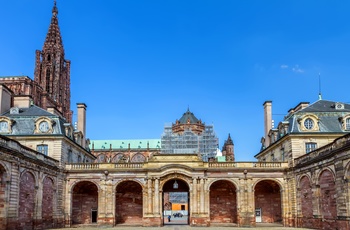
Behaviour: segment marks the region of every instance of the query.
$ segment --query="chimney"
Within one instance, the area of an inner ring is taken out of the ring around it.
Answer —
[[[12,104],[12,91],[4,85],[0,85],[0,114],[2,114],[11,108]]]
[[[264,107],[264,116],[265,140],[265,147],[268,147],[270,144],[270,140],[268,136],[269,131],[272,129],[272,101],[265,101],[263,105]]]
[[[87,107],[85,103],[77,103],[77,113],[78,117],[77,124],[77,130],[81,132],[83,137],[81,138],[84,140],[86,139],[86,109]],[[86,141],[82,141],[82,146],[85,147],[85,142]]]

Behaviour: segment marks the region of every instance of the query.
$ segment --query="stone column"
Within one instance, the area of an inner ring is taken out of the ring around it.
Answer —
[[[159,215],[159,178],[155,178],[154,193],[154,213],[155,215]]]
[[[202,177],[200,180],[200,186],[199,184],[200,188],[200,213],[204,213],[204,180]]]
[[[147,182],[148,184],[148,200],[147,198],[148,204],[148,208],[147,212],[150,213],[152,213],[153,209],[152,208],[153,203],[152,200],[153,196],[152,195],[152,180],[150,177]]]
[[[197,180],[196,178],[192,178],[193,180],[193,186],[192,184],[193,188],[192,205],[192,211],[193,209],[192,213],[198,213],[197,204]]]

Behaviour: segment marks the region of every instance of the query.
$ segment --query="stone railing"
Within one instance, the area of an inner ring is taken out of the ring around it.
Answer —
[[[127,168],[138,169],[143,168],[144,164],[145,163],[118,163],[114,164],[115,166],[115,168]]]
[[[66,169],[69,170],[85,170],[98,169],[100,168],[100,164],[96,163],[75,163],[73,164],[66,164]]]
[[[114,169],[112,168],[119,169],[138,169],[143,168],[144,163],[73,163],[71,164],[66,164],[66,170],[84,170],[109,169]]]
[[[209,168],[286,168],[288,167],[288,163],[284,162],[209,162]]]
[[[0,146],[6,149],[13,151],[12,155],[16,155],[19,157],[27,157],[33,159],[39,160],[47,164],[51,165],[58,166],[58,161],[47,156],[41,153],[22,145],[18,142],[16,141],[3,136],[0,136]]]

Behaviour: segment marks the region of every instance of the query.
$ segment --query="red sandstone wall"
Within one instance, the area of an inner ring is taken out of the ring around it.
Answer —
[[[221,180],[223,181],[218,181],[212,184],[210,188],[210,219],[211,223],[237,223],[237,212],[236,189],[234,185],[230,182]]]
[[[320,208],[321,214],[323,218],[330,219],[335,219],[337,215],[336,206],[336,200],[335,193],[336,195],[335,188],[335,184],[332,173],[330,171],[326,170],[325,169],[320,176],[319,182],[320,190]]]
[[[143,210],[142,191],[142,187],[135,182],[127,181],[129,182],[124,182],[120,184],[117,188],[116,197],[116,223],[118,224],[123,223],[138,224],[142,225],[142,219],[143,215],[142,208]]]
[[[46,177],[43,182],[43,189],[42,208],[42,220],[43,228],[46,229],[54,227],[53,222],[53,201],[54,193],[53,186],[53,182],[50,178]]]
[[[19,207],[18,211],[19,215],[18,228],[16,229],[26,230],[33,229],[33,218],[35,206],[35,180],[34,176],[30,173],[26,172],[21,176],[20,180],[19,193]]]
[[[301,179],[300,184],[300,190],[301,208],[302,214],[304,218],[311,218],[313,217],[313,213],[312,198],[313,197],[310,180],[309,181],[308,177],[305,176]],[[309,226],[307,227],[313,227],[311,226],[313,225]]]
[[[6,186],[4,178],[5,178],[5,174],[6,173],[2,172],[2,169],[0,165],[0,229],[5,229],[6,224],[5,211],[5,186]]]

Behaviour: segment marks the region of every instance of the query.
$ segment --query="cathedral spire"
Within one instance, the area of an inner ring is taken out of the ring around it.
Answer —
[[[71,117],[72,113],[70,109],[70,61],[65,59],[65,57],[62,39],[58,22],[58,9],[56,4],[56,0],[54,0],[54,4],[52,10],[52,15],[51,20],[42,51],[36,50],[36,58],[34,80],[43,90],[43,95],[36,104],[46,109],[49,108],[55,108],[67,121],[71,121]]]
[[[44,51],[51,49],[52,50],[53,49],[61,51],[62,53],[64,52],[63,47],[63,45],[60,30],[58,23],[58,9],[56,5],[56,1],[54,1],[54,5],[52,10],[52,14],[51,21],[46,38],[44,43],[43,50]]]

